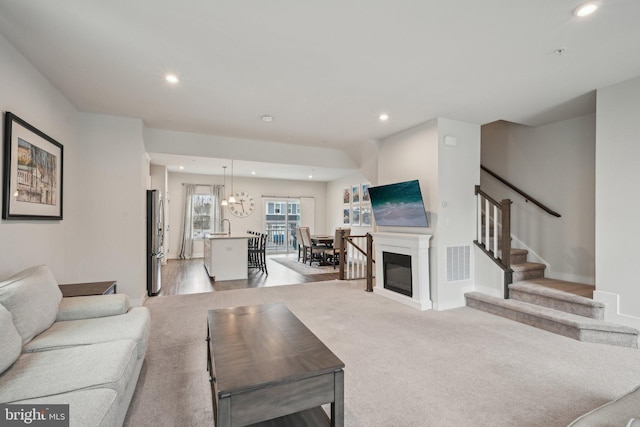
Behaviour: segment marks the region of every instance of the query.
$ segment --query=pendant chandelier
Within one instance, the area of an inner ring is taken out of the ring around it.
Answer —
[[[226,199],[226,170],[227,166],[223,166],[224,175],[223,182],[223,197],[221,202],[221,206],[228,206],[228,203]]]
[[[236,200],[234,196],[233,189],[233,174],[234,176],[233,168],[234,162],[232,158],[231,163],[231,193],[229,197],[228,202],[229,204],[236,203]]]

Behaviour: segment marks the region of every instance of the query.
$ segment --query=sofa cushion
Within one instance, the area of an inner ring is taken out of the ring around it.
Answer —
[[[125,314],[115,316],[56,322],[47,330],[35,338],[23,347],[22,352],[34,352],[97,343],[128,339],[136,342],[138,359],[144,357],[148,343],[150,328],[150,319],[148,307],[135,307]]]
[[[69,404],[69,426],[96,427],[104,427],[117,425],[119,409],[119,396],[113,389],[99,388],[69,392],[41,398],[16,401],[10,403],[17,404],[50,405],[55,404]]]
[[[32,353],[23,353],[11,367],[0,376],[0,403],[5,403],[28,399],[34,399],[79,390],[98,388],[110,388],[122,395],[135,370],[137,359],[135,342],[130,340],[122,340],[111,342]]]
[[[12,315],[14,324],[22,339],[22,345],[26,344],[34,337],[51,326],[56,318],[59,304],[62,298],[62,294],[53,275],[47,266],[42,265],[29,268],[0,283],[0,302]]]
[[[111,294],[109,295],[98,295],[71,297],[62,298],[61,302],[58,309],[57,321],[63,321],[112,316],[127,313],[130,307],[129,297],[125,294]]]
[[[3,306],[1,304],[0,306],[0,374],[8,368],[16,361],[20,354],[22,346],[22,339],[17,331],[13,322],[11,313]]]

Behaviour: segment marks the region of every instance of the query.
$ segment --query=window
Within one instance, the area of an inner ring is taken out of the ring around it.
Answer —
[[[268,236],[267,246],[267,250],[271,252],[279,252],[284,253],[297,251],[297,244],[295,236],[295,230],[300,224],[300,200],[287,198],[286,200],[267,200],[265,206],[265,229]]]
[[[193,239],[202,239],[206,233],[210,233],[212,230],[212,212],[213,198],[211,194],[193,194],[193,213],[192,217],[193,225]]]

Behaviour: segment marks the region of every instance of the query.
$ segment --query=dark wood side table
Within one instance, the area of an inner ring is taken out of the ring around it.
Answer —
[[[59,287],[64,297],[86,296],[93,295],[100,295],[115,294],[117,290],[117,281],[105,281],[101,282],[76,283],[70,284],[59,284]]]

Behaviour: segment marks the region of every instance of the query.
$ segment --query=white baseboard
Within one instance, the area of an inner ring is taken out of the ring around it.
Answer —
[[[638,329],[640,329],[640,318],[620,313],[619,294],[595,290],[593,296],[593,300],[604,303],[606,307],[605,312],[605,319],[606,321],[628,326]]]

